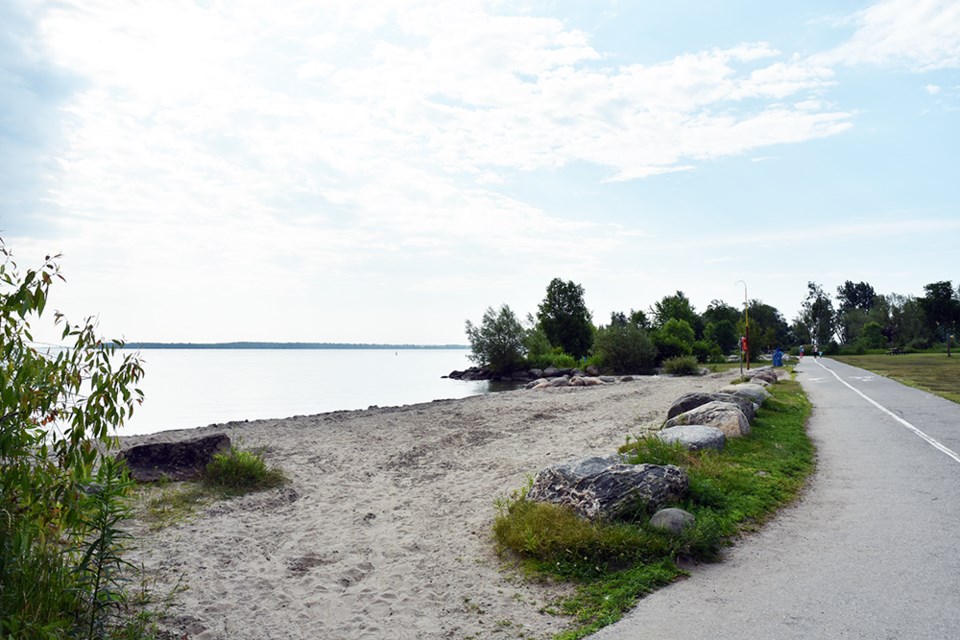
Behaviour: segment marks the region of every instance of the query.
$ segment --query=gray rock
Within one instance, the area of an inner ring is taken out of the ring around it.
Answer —
[[[549,380],[541,377],[528,383],[525,388],[529,390],[534,388],[542,384],[545,384],[549,382]]]
[[[759,404],[754,402],[748,397],[732,394],[724,394],[719,393],[713,394],[716,401],[727,402],[735,404],[742,411],[749,422],[753,421],[756,411],[759,407]]]
[[[753,381],[756,379],[762,380],[770,384],[774,384],[778,382],[779,378],[777,373],[772,367],[760,367],[762,368],[755,369],[745,373],[745,377]]]
[[[667,415],[668,420],[682,413],[686,412],[709,402],[716,400],[716,394],[701,392],[692,392],[684,394],[675,400],[669,409]]]
[[[767,372],[763,372],[759,374],[752,377],[750,382],[754,382],[757,380],[763,380],[770,384],[776,384],[779,380],[776,374],[771,371]]]
[[[696,520],[695,516],[687,511],[677,508],[666,508],[658,511],[651,517],[650,522],[651,526],[660,529],[668,531],[676,535],[682,534],[683,530],[694,525]]]
[[[720,451],[725,448],[726,437],[721,429],[705,425],[691,424],[670,427],[657,432],[657,437],[668,444],[678,442],[688,450],[714,449]]]
[[[529,374],[531,378],[536,379],[543,377],[543,370],[536,368],[534,368],[529,370]]]
[[[738,407],[728,402],[713,401],[676,416],[667,421],[663,427],[667,428],[684,425],[702,425],[714,427],[720,429],[727,438],[744,436],[750,433],[750,427],[749,422]]]
[[[585,386],[594,386],[605,385],[604,381],[597,377],[584,377],[583,382]]]
[[[129,468],[131,477],[138,482],[151,482],[166,478],[172,480],[186,480],[198,476],[212,459],[215,454],[228,452],[231,445],[229,437],[223,433],[177,442],[161,442],[136,445],[124,450],[118,455],[118,459],[124,460]]]
[[[599,379],[603,382],[607,384],[615,383],[618,381],[617,377],[613,376],[600,376]]]
[[[561,375],[561,370],[555,367],[551,366],[543,370],[542,377],[556,377]]]
[[[747,398],[757,404],[762,405],[765,400],[771,397],[771,394],[761,386],[749,383],[744,383],[721,388],[718,393],[730,394]]]
[[[562,387],[569,386],[570,380],[569,376],[563,374],[562,376],[554,378],[548,383],[550,387]]]
[[[597,367],[593,365],[587,366],[585,371],[588,376],[593,377],[598,377],[601,372]]]
[[[578,376],[574,375],[569,381],[569,386],[585,386],[584,378],[582,376]]]
[[[618,463],[608,458],[592,457],[551,466],[538,472],[526,499],[570,506],[581,516],[592,520],[603,519],[629,519],[644,511],[653,511],[665,504],[681,499],[688,491],[688,480],[686,472],[676,466],[643,464],[633,465]]]

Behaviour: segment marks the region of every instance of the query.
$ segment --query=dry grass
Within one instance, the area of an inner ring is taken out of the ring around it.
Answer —
[[[919,353],[900,355],[877,355],[833,356],[838,361],[869,370],[915,388],[929,392],[960,404],[960,354],[949,358],[943,353]]]

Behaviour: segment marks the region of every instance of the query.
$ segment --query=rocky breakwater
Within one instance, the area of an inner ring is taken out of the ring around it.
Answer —
[[[601,376],[599,370],[591,365],[584,369],[548,367],[544,369],[534,368],[514,371],[510,373],[496,373],[484,367],[472,367],[465,370],[455,370],[442,377],[451,379],[469,381],[487,381],[510,382],[519,384],[526,383],[527,388],[533,388],[543,383],[556,383],[549,386],[589,386],[599,384],[630,380],[632,376]]]

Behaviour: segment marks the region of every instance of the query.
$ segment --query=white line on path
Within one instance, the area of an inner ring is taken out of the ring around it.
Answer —
[[[840,382],[862,397],[870,403],[894,419],[931,445],[960,464],[960,456],[956,453],[933,438],[929,436],[913,425],[878,403],[842,379],[832,370],[826,367],[818,361],[814,360],[816,364],[831,374]]]

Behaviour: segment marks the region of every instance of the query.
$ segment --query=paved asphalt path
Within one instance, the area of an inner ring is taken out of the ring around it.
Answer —
[[[747,537],[726,553],[723,563],[695,567],[690,577],[646,597],[625,619],[591,636],[592,640],[656,639],[725,640],[815,638],[933,640],[960,639],[960,405],[833,360],[806,358],[798,365],[798,377],[814,406],[808,429],[818,451],[818,469],[803,498],[766,525],[761,532]],[[894,416],[906,421],[935,443],[924,439]],[[854,388],[883,407],[889,414],[857,393]]]

